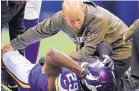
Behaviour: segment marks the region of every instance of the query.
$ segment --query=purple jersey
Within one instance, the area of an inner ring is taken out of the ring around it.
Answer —
[[[45,74],[42,74],[41,70],[42,66],[40,64],[36,64],[32,69],[30,73],[28,81],[29,81],[29,85],[31,86],[32,91],[48,91],[48,86],[47,88],[48,84],[47,78]]]
[[[63,68],[62,73],[56,78],[55,85],[55,91],[83,91],[80,85],[79,79],[76,74],[67,69]],[[48,83],[46,75],[42,74],[41,71],[42,66],[39,65],[41,64],[36,64],[33,68],[31,72],[30,71],[29,79],[29,83],[32,89],[32,91],[48,91]]]

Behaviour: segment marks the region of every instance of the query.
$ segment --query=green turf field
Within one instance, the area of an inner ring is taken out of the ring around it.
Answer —
[[[66,53],[71,53],[69,52],[75,51],[75,44],[73,44],[73,43],[63,32],[59,32],[59,33],[55,35],[52,37],[43,39],[41,42],[41,45],[40,46],[38,58],[41,56],[44,56],[52,46],[53,47],[57,49]],[[8,43],[9,43],[9,31],[8,33],[7,29],[3,29],[2,36],[2,46],[3,46]]]

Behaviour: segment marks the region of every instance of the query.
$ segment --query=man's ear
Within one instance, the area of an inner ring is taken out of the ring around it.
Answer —
[[[66,18],[64,12],[64,10],[62,10],[63,17]]]
[[[64,19],[65,17],[64,12],[63,14]]]

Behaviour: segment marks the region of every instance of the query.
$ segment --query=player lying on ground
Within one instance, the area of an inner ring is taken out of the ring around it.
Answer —
[[[65,0],[62,4],[62,9],[63,10],[59,11],[50,18],[43,21],[32,28],[31,28],[23,34],[19,36],[6,45],[2,48],[2,53],[13,50],[17,50],[22,49],[28,46],[29,45],[34,43],[44,38],[47,38],[56,34],[61,30],[67,35],[71,38],[71,39],[76,45],[76,47],[77,51],[74,51],[68,54],[69,56],[75,60],[77,60],[83,58],[90,57],[94,55],[96,51],[96,49],[98,45],[101,41],[105,41],[109,44],[110,44],[113,50],[111,57],[113,61],[111,61],[114,66],[111,66],[116,78],[117,84],[120,79],[128,69],[129,68],[131,64],[130,63],[131,49],[129,45],[125,44],[123,44],[123,35],[126,29],[128,29],[127,25],[121,20],[113,14],[107,10],[99,6],[98,6],[92,2],[83,2],[83,0]]]
[[[88,89],[92,90],[93,91],[112,91],[110,90],[114,89],[115,83],[115,79],[111,70],[106,67],[102,64],[98,58],[85,58],[80,61],[79,59],[81,66],[67,55],[59,51],[54,49],[50,49],[50,51],[46,54],[45,63],[43,66],[43,67],[39,64],[33,64],[31,63],[25,58],[16,51],[10,51],[8,52],[3,55],[3,62],[7,71],[11,74],[13,78],[15,78],[18,83],[22,86],[27,88],[31,87],[31,90],[34,91],[70,91],[68,90],[77,91],[88,91]],[[45,76],[44,72],[45,73],[47,74]]]

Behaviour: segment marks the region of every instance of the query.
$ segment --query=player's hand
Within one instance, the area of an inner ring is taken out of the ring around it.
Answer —
[[[105,65],[105,67],[106,65],[109,69],[114,70],[114,63],[112,59],[107,55],[104,55],[102,56],[103,62]]]
[[[14,50],[10,43],[6,45],[1,49],[1,53],[3,57],[3,54],[9,51],[13,51]]]

